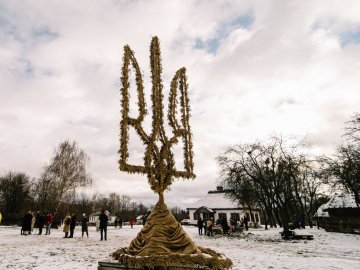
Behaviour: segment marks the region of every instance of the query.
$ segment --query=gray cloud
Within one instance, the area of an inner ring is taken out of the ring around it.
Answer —
[[[95,180],[93,191],[128,193],[131,197],[144,203],[153,203],[157,199],[149,187],[145,176],[128,174],[119,171],[118,163],[120,108],[119,80],[124,44],[130,44],[142,69],[148,106],[150,93],[149,46],[152,35],[158,35],[161,41],[163,63],[164,95],[168,95],[170,79],[181,66],[187,67],[192,113],[191,123],[194,137],[195,167],[197,177],[195,181],[176,181],[166,196],[169,205],[187,206],[216,186],[219,172],[214,158],[230,144],[264,139],[274,133],[309,138],[316,152],[331,154],[340,141],[344,122],[357,110],[360,99],[359,57],[360,49],[357,34],[360,18],[358,0],[346,5],[340,2],[316,1],[269,1],[103,1],[99,4],[86,2],[43,1],[9,1],[0,3],[0,102],[0,172],[11,170],[22,170],[36,177],[49,160],[56,145],[64,138],[76,140],[91,158],[90,171]],[[132,162],[141,162],[143,147],[136,137],[131,144]],[[150,130],[150,114],[145,125]],[[131,98],[137,98],[134,89]]]

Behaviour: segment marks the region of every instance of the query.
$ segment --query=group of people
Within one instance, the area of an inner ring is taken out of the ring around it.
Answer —
[[[65,234],[64,238],[73,238],[74,236],[74,231],[76,226],[77,220],[75,213],[69,214],[71,213],[67,213],[63,221],[64,225],[63,226],[63,231]],[[109,217],[109,212],[103,209],[102,208],[101,213],[96,221],[99,225],[99,228],[101,237],[101,241],[103,240],[107,241],[107,229]],[[88,226],[89,220],[86,214],[84,212],[81,219],[81,226],[82,236],[83,238],[85,233],[87,237],[89,237]]]
[[[218,222],[221,226],[224,234],[228,234],[229,230],[232,232],[236,232],[236,228],[241,227],[245,229],[246,231],[248,230],[248,226],[249,218],[245,215],[244,217],[240,219],[239,223],[235,220],[231,218],[230,218],[229,222],[230,226],[229,226],[227,221],[226,218],[220,218]]]
[[[199,218],[197,222],[197,226],[199,231],[199,235],[203,235],[203,228],[204,230],[204,235],[213,236],[213,230],[214,222],[213,218],[205,219],[204,220],[200,218]]]
[[[64,238],[73,238],[77,220],[75,213],[71,214],[71,216],[68,212],[65,217],[63,223],[64,221],[63,231],[65,234]],[[103,239],[107,240],[107,228],[109,217],[109,212],[103,209],[102,208],[101,213],[96,221],[99,225],[100,234],[101,238],[101,242]],[[88,217],[84,212],[81,218],[81,237],[84,237],[84,234],[86,234],[86,237],[89,237],[89,219]]]
[[[77,220],[75,213],[72,213],[70,216],[70,213],[67,213],[63,221],[63,231],[65,234],[64,238],[73,238]],[[87,224],[88,220],[87,219],[85,227],[82,226],[82,237],[84,233],[86,231],[88,236],[88,231]],[[87,214],[83,214],[83,219],[85,215],[86,218],[86,215]],[[84,231],[83,229],[84,227]],[[69,234],[70,232],[70,236]]]
[[[235,231],[238,226],[240,227],[244,227],[247,232],[248,228],[248,223],[249,219],[246,215],[244,217],[240,219],[240,223],[239,223],[235,220],[231,219],[229,220],[230,226],[229,225],[226,219],[227,218],[219,218],[214,224],[214,219],[212,218],[202,220],[200,216],[197,222],[197,224],[199,235],[203,235],[203,231],[204,231],[204,235],[211,236],[213,236],[214,232],[214,228],[215,224],[221,226],[221,227],[223,234],[228,234],[230,229],[231,232],[235,232]]]
[[[41,235],[43,231],[44,225],[46,229],[45,235],[50,235],[51,231],[51,226],[53,222],[53,215],[50,213],[42,213],[38,211],[36,214],[30,211],[28,211],[24,216],[22,220],[21,234],[27,235],[28,234],[32,234],[34,230],[34,228],[38,228],[38,235]]]
[[[21,230],[21,235],[35,234],[40,235],[43,233],[43,229],[46,228],[45,235],[50,235],[51,231],[51,226],[54,224],[59,226],[63,225],[63,231],[65,234],[63,238],[73,238],[75,230],[77,224],[80,223],[81,227],[82,236],[83,238],[86,233],[86,237],[89,237],[89,232],[88,228],[89,220],[88,216],[84,212],[79,222],[78,222],[76,214],[68,212],[63,219],[58,221],[54,223],[54,216],[50,213],[43,213],[39,211],[37,212],[28,211],[22,219]],[[96,231],[100,231],[100,241],[104,240],[107,241],[107,230],[110,213],[106,210],[102,209],[98,217],[95,222],[96,227]],[[123,220],[117,217],[114,222],[115,228],[122,228]],[[130,222],[131,229],[135,223],[133,219]],[[33,232],[36,227],[39,230],[35,233]],[[0,212],[0,224],[1,222],[2,216]]]

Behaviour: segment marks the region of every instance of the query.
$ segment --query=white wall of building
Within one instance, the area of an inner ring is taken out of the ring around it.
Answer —
[[[89,218],[89,223],[91,224],[95,224],[96,221],[99,217],[99,215],[90,215]],[[113,225],[115,221],[116,217],[117,216],[110,216],[108,220],[108,224],[111,225]]]
[[[198,220],[194,218],[194,214],[196,210],[201,209],[201,211],[213,211],[214,221],[216,221],[221,215],[225,215],[228,222],[234,213],[238,214],[238,221],[246,215],[249,221],[248,225],[252,226],[255,221],[260,225],[261,223],[259,210],[251,210],[252,215],[250,215],[250,211],[238,202],[231,200],[226,194],[221,187],[217,187],[217,191],[210,191],[201,199],[196,202],[186,210],[189,210],[189,218],[191,224],[196,225]],[[206,219],[208,218],[207,213],[200,213],[202,219],[204,219],[204,214]],[[208,208],[203,210],[202,207]]]
[[[215,222],[219,218],[221,214],[226,214],[226,218],[228,222],[233,214],[231,213],[235,213],[239,214],[240,219],[244,217],[246,215],[248,215],[249,219],[249,226],[252,226],[254,222],[256,222],[260,225],[261,224],[260,215],[259,211],[252,211],[252,217],[250,214],[248,210],[244,209],[211,209],[215,211],[214,216],[214,220]],[[198,221],[194,219],[194,214],[197,209],[189,209],[190,223],[191,224],[196,225]],[[204,214],[200,213],[202,219],[204,219]]]

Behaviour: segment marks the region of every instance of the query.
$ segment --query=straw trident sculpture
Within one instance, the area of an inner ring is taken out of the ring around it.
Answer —
[[[152,102],[152,133],[147,135],[143,128],[142,123],[147,112],[145,103],[142,76],[137,62],[134,55],[129,46],[124,46],[124,60],[121,79],[122,85],[121,91],[122,99],[121,103],[122,107],[120,159],[120,170],[132,173],[138,173],[147,174],[148,180],[152,190],[159,194],[159,201],[163,203],[163,193],[171,184],[174,178],[195,178],[193,171],[193,157],[191,135],[189,121],[190,112],[188,94],[188,88],[185,68],[179,69],[172,80],[170,90],[168,112],[168,121],[169,125],[172,129],[172,136],[168,137],[165,132],[164,125],[163,101],[161,73],[162,71],[160,51],[158,37],[153,37],[151,44],[151,53],[150,60],[151,68],[152,90],[151,98]],[[128,152],[129,126],[133,126],[146,147],[143,166],[132,165],[128,164],[129,153]],[[138,117],[133,117],[129,116],[129,73],[131,65],[135,72],[136,83],[138,95]],[[177,144],[180,137],[183,141],[184,147],[184,171],[176,170],[174,156],[172,151],[172,147]],[[179,91],[180,96],[181,116],[180,124],[176,118],[178,102],[177,96]]]
[[[151,268],[172,266],[184,268],[184,266],[191,268],[198,266],[205,266],[218,269],[229,268],[232,264],[230,260],[212,250],[196,246],[171,213],[164,202],[164,191],[169,188],[175,178],[195,178],[193,171],[193,157],[190,126],[189,121],[190,112],[188,94],[188,87],[185,67],[178,70],[171,82],[167,117],[169,126],[172,130],[172,135],[168,137],[164,127],[163,99],[161,74],[162,70],[159,43],[158,37],[154,37],[151,42],[150,57],[152,88],[151,98],[152,104],[152,130],[150,134],[146,133],[142,125],[147,112],[145,106],[144,90],[141,72],[133,52],[128,45],[124,47],[124,53],[121,80],[122,85],[121,92],[122,117],[120,125],[120,158],[119,162],[120,170],[132,173],[146,174],[152,190],[159,194],[159,200],[147,219],[146,223],[135,239],[133,239],[129,247],[119,249],[113,253],[113,257],[127,267],[144,267]],[[129,154],[128,150],[129,130],[130,126],[134,127],[145,146],[144,165],[133,165],[128,163]],[[130,69],[134,70],[137,92],[138,113],[136,117],[129,115],[130,80],[129,79]],[[183,139],[184,170],[176,170],[174,155],[172,151],[173,146],[178,143],[179,139]],[[176,116],[180,111],[180,117]]]

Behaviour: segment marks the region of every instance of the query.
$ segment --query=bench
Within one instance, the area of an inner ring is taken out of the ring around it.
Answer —
[[[289,230],[288,232],[282,231],[284,232],[280,232],[282,239],[288,240],[293,239],[302,240],[300,239],[309,240],[313,240],[313,235],[301,235],[297,234],[293,231]]]

